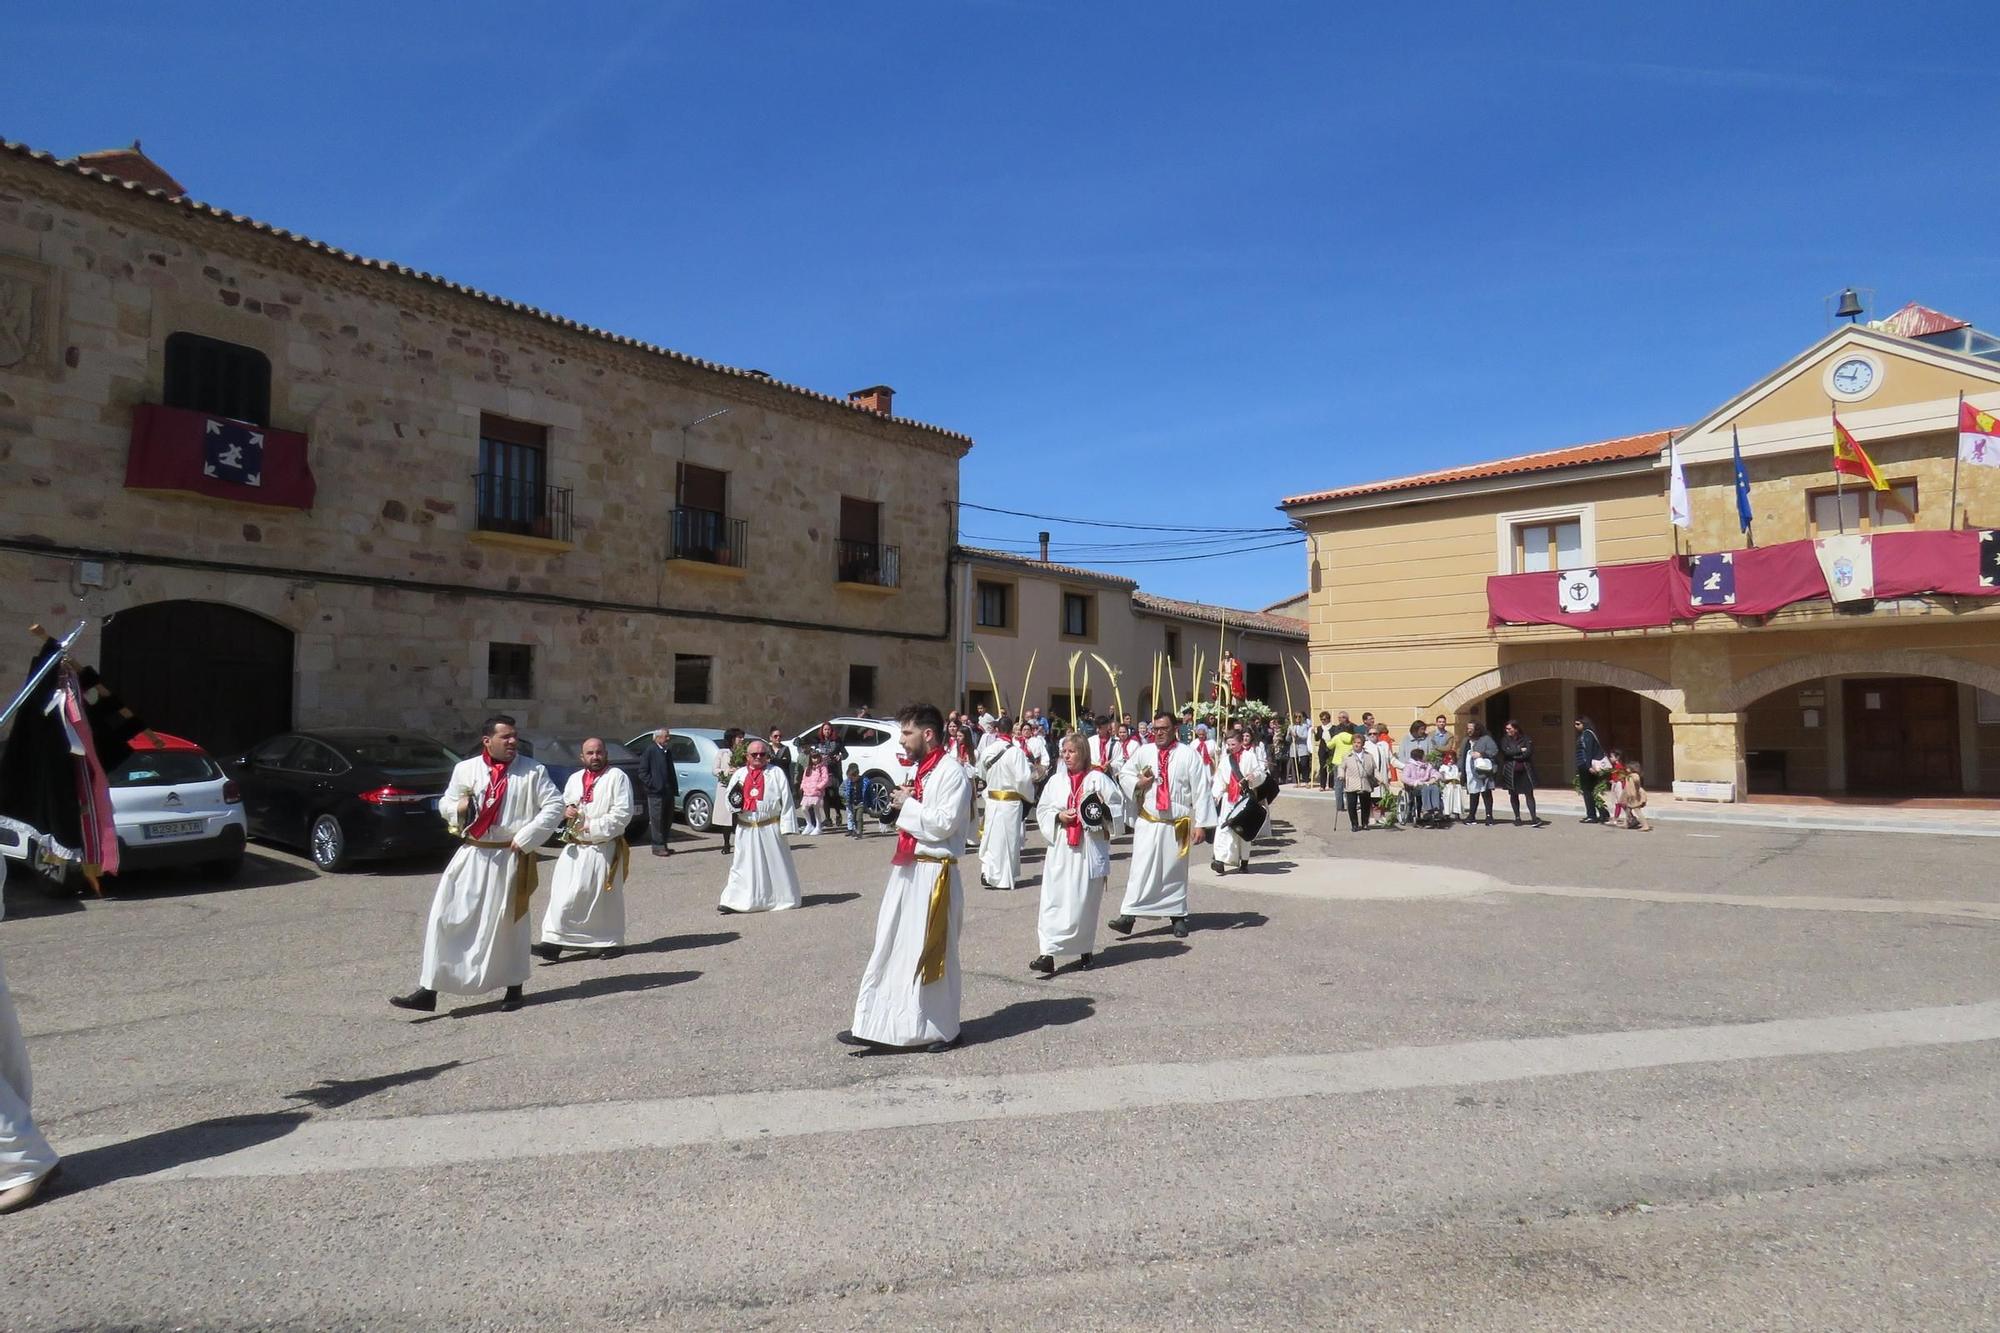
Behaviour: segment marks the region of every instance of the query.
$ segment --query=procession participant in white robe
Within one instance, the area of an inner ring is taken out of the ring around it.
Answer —
[[[539,942],[531,950],[537,956],[554,961],[565,948],[591,951],[603,958],[613,957],[623,948],[626,923],[623,888],[629,872],[629,848],[623,836],[635,813],[631,780],[622,770],[610,766],[604,740],[592,737],[584,742],[579,753],[583,766],[569,777],[564,788],[565,843],[556,862]]]
[[[1212,772],[1219,760],[1219,754],[1210,741],[1209,729],[1206,723],[1194,726],[1192,745],[1204,766]]]
[[[877,1049],[923,1049],[935,1054],[956,1046],[960,1033],[961,983],[959,941],[963,896],[956,864],[964,842],[970,811],[970,784],[963,766],[947,760],[941,745],[943,719],[935,705],[906,707],[899,715],[904,756],[917,767],[911,783],[892,798],[897,814],[897,845],[878,918],[874,948],[863,975],[850,1029],[835,1038],[846,1044]]]
[[[6,984],[4,970],[0,968],[0,1215],[26,1207],[45,1191],[59,1170],[59,1158],[37,1127],[31,1113],[32,1079],[27,1049],[19,1025],[15,1006]],[[4,901],[0,901],[0,916],[4,916]]]
[[[1089,764],[1084,741],[1067,736],[1059,747],[1063,766],[1045,786],[1036,811],[1037,823],[1048,846],[1043,873],[1038,930],[1040,954],[1029,967],[1044,976],[1054,975],[1058,956],[1079,955],[1081,967],[1089,967],[1093,957],[1097,919],[1110,866],[1110,831],[1123,800],[1119,786]],[[1086,801],[1092,797],[1104,807],[1103,822],[1093,825],[1082,818]]]
[[[987,888],[1013,890],[1020,873],[1027,805],[1034,798],[1032,768],[1024,749],[1014,740],[1012,720],[1003,716],[996,723],[995,743],[989,745],[980,760],[980,774],[985,784],[986,820],[979,839],[982,886]]]
[[[1106,924],[1121,934],[1129,933],[1138,916],[1167,917],[1177,938],[1187,937],[1188,856],[1197,830],[1212,828],[1211,776],[1191,747],[1178,745],[1171,715],[1158,713],[1152,724],[1153,742],[1139,749],[1120,777],[1125,806],[1137,819],[1127,887],[1120,913]]]
[[[1220,874],[1232,869],[1240,869],[1248,862],[1250,842],[1270,825],[1266,814],[1256,834],[1248,840],[1227,822],[1228,816],[1239,800],[1255,791],[1264,781],[1269,771],[1262,747],[1246,743],[1243,734],[1232,733],[1226,743],[1225,752],[1212,773],[1211,798],[1217,813],[1211,869]]]
[[[518,1010],[531,967],[529,905],[537,882],[536,849],[562,824],[564,801],[542,764],[519,755],[513,718],[498,714],[484,723],[481,753],[456,765],[438,807],[452,833],[464,840],[440,880],[428,919],[419,986],[410,994],[391,997],[390,1004],[407,1009],[434,1012],[438,993],[475,994],[505,986],[502,1011]]]
[[[1029,760],[1033,780],[1038,790],[1050,775],[1052,767],[1049,745],[1038,726],[1028,720],[1016,726],[1016,740]]]
[[[781,832],[782,815],[793,805],[790,785],[783,771],[770,765],[767,743],[754,740],[747,746],[747,766],[733,775],[721,798],[734,811],[736,832],[732,863],[718,908],[719,914],[787,910],[801,906],[800,886],[791,850]]]

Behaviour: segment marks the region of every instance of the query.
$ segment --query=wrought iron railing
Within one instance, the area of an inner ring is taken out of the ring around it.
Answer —
[[[493,473],[478,473],[473,476],[475,487],[476,525],[479,531],[508,533],[567,542],[573,537],[573,490]]]
[[[875,543],[836,540],[837,582],[893,588],[900,587],[900,552],[898,547]]]
[[[747,543],[747,520],[732,519],[717,511],[685,507],[672,509],[670,558],[695,561],[741,568],[745,562]]]

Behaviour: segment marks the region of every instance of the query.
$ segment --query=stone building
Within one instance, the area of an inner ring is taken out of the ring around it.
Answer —
[[[1374,712],[1393,724],[1442,712],[1496,726],[1512,717],[1540,742],[1544,783],[1568,784],[1571,719],[1589,714],[1609,742],[1643,763],[1648,784],[1721,799],[1792,793],[1949,796],[2000,792],[2000,578],[1981,586],[1981,558],[2000,542],[1981,533],[2000,522],[2000,467],[1957,464],[1960,401],[2000,408],[2000,338],[1914,305],[1877,324],[1841,327],[1687,427],[1294,496],[1280,506],[1307,534],[1314,703]],[[1891,489],[1881,492],[1831,471],[1831,408],[1871,457]],[[1844,574],[1820,553],[1848,549],[1848,537],[1867,537],[1876,585],[1832,592]],[[1686,473],[1690,526],[1671,523],[1668,481],[1675,452]],[[1752,525],[1738,521],[1735,450],[1740,446]]]
[[[960,546],[955,574],[963,647],[960,698],[968,707],[991,706],[993,698],[989,661],[1009,711],[1018,710],[1025,685],[1028,702],[1066,720],[1070,709],[1070,656],[1085,653],[1076,680],[1079,708],[1109,710],[1115,702],[1104,669],[1088,655],[1095,654],[1119,672],[1118,694],[1134,716],[1153,708],[1155,658],[1173,663],[1172,679],[1163,672],[1158,696],[1166,705],[1189,700],[1196,650],[1211,670],[1224,643],[1244,664],[1247,695],[1282,710],[1292,690],[1303,708],[1306,623],[1299,619],[1157,596],[1141,591],[1131,578],[1000,551]]]
[[[535,728],[633,734],[656,723],[795,727],[858,704],[881,708],[952,689],[956,653],[946,571],[965,436],[896,416],[886,386],[836,398],[655,347],[192,201],[136,148],[67,162],[9,143],[0,150],[0,619],[49,626],[92,618],[83,648],[157,726],[227,749],[292,725],[387,725],[461,739],[483,714],[504,708]]]

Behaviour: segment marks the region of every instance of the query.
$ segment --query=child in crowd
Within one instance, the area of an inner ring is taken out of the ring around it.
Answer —
[[[1413,751],[1403,762],[1401,776],[1403,786],[1402,813],[1404,822],[1413,827],[1425,827],[1432,823],[1438,807],[1439,795],[1436,783],[1436,771],[1423,752]]]
[[[817,836],[823,832],[823,820],[826,792],[830,778],[825,755],[815,752],[810,755],[807,768],[800,784],[801,814],[805,824],[803,833],[808,836]]]
[[[862,813],[866,799],[866,782],[861,775],[857,764],[848,764],[846,776],[841,788],[841,798],[845,811],[847,837],[862,838]]]
[[[1647,800],[1641,782],[1641,769],[1637,763],[1623,765],[1622,777],[1614,786],[1612,795],[1617,802],[1611,823],[1617,827],[1651,832],[1651,826],[1643,812]]]
[[[1466,794],[1462,771],[1459,765],[1457,750],[1448,748],[1442,754],[1438,774],[1442,813],[1449,820],[1460,820],[1466,816]]]

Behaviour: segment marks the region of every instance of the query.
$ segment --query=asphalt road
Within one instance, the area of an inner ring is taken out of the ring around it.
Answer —
[[[423,1021],[383,1002],[413,983],[435,865],[323,878],[292,856],[261,850],[238,885],[146,876],[101,902],[56,902],[13,882],[0,943],[34,1057],[38,1118],[68,1161],[61,1191],[0,1225],[0,1325],[11,1331],[71,1328],[1181,1327],[1969,1329],[2000,1326],[2000,901],[1989,840],[1682,826],[1634,835],[1576,826],[1346,834],[1329,803],[1286,801],[1289,820],[1243,876],[1196,875],[1194,934],[1180,943],[1149,922],[1128,942],[1105,936],[1095,969],[1030,975],[1037,893],[969,891],[964,926],[966,1044],[946,1055],[855,1058],[830,1039],[848,1020],[889,852],[888,838],[796,840],[809,905],[794,914],[716,916],[725,862],[700,838],[669,861],[636,858],[625,957],[539,966],[522,1012],[466,1003]]]

